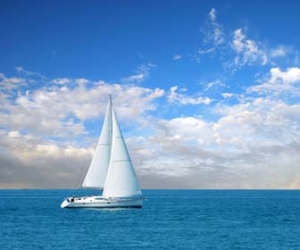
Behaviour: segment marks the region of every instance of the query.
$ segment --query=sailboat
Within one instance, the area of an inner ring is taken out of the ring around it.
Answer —
[[[73,196],[67,198],[61,203],[61,208],[141,208],[143,203],[143,198],[139,183],[124,140],[112,103],[111,97],[110,95],[101,133],[93,158],[83,181],[82,186],[88,188],[103,189],[102,195],[96,196],[75,197]]]

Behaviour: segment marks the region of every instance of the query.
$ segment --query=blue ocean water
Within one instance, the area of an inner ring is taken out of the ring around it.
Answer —
[[[300,249],[300,191],[255,190],[144,190],[143,194],[147,197],[143,209],[109,209],[105,210],[93,209],[61,209],[60,204],[66,195],[80,195],[91,194],[86,190],[0,190],[0,249],[17,250],[38,249],[53,250],[134,249],[224,249],[265,249],[269,250]]]

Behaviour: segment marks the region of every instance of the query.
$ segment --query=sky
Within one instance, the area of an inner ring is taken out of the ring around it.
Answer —
[[[244,2],[239,0],[217,1],[173,0],[169,1],[127,0],[75,1],[1,0],[0,8],[0,188],[79,188],[91,160],[100,132],[109,94],[112,95],[114,106],[142,189],[154,188],[189,189],[300,189],[300,20],[300,3],[289,0]]]

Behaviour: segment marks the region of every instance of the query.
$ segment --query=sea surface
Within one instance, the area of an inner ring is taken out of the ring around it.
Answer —
[[[6,250],[44,250],[82,250],[107,249],[111,250],[120,249],[218,249],[222,250],[249,249],[278,250],[291,249],[300,250],[300,191],[270,190],[144,190],[143,193],[147,198],[142,209],[61,209],[60,204],[65,196],[92,194],[87,190],[0,190],[0,249]]]

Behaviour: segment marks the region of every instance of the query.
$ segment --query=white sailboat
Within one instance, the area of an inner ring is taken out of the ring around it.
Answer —
[[[89,168],[83,182],[82,186],[89,188],[103,189],[102,196],[69,197],[64,200],[61,205],[61,208],[141,208],[143,203],[142,193],[125,143],[120,127],[112,105],[111,96],[109,99],[101,133],[96,150]]]

